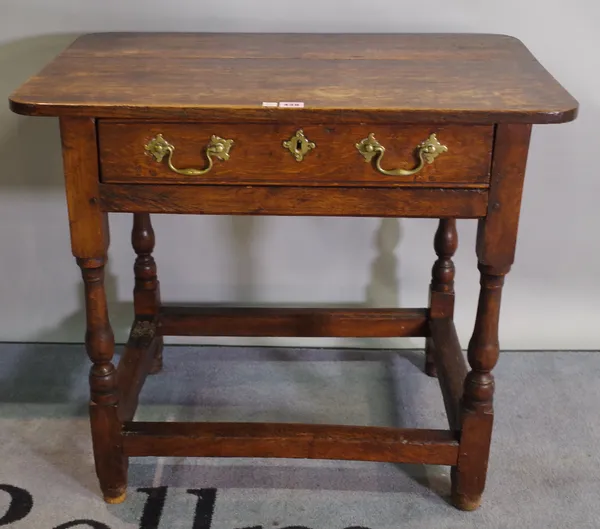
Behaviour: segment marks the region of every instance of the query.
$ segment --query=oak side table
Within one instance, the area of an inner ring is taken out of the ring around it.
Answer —
[[[508,36],[475,34],[379,35],[101,33],[84,35],[10,97],[11,110],[28,116],[59,116],[72,248],[83,275],[87,318],[86,349],[92,362],[90,414],[96,470],[105,501],[115,503],[125,500],[129,456],[289,457],[440,464],[452,466],[452,499],[457,508],[471,511],[479,505],[485,482],[492,429],[494,381],[491,372],[499,356],[498,325],[502,285],[513,261],[522,189],[532,124],[568,122],[576,117],[578,104],[517,40]],[[152,213],[191,214],[411,217],[438,218],[429,308],[339,310],[241,308],[193,309],[162,305],[153,253]],[[426,336],[426,373],[438,377],[449,422],[448,430],[431,430],[308,424],[134,422],[138,395],[147,374],[161,370],[163,335],[193,336],[317,336],[359,337]],[[112,364],[114,345],[103,282],[109,239],[108,212],[133,213],[132,243],[135,253],[134,323],[119,366]],[[453,255],[457,247],[456,218],[478,219],[476,251],[482,280],[474,333],[468,345],[468,369],[454,327]]]

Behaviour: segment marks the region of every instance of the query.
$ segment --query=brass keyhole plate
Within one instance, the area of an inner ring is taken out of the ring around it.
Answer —
[[[289,150],[296,160],[296,161],[301,162],[304,158],[311,150],[316,148],[316,144],[308,140],[305,136],[302,129],[299,129],[294,136],[292,136],[289,140],[283,141],[283,147]]]

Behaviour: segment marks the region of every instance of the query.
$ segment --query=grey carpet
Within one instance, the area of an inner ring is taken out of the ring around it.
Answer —
[[[449,475],[447,467],[354,462],[249,459],[137,458],[131,459],[129,499],[123,505],[107,506],[101,501],[93,469],[86,403],[88,362],[81,346],[7,344],[0,346],[0,524],[15,529],[64,529],[69,527],[171,529],[308,528],[312,529],[465,528],[600,528],[600,406],[600,354],[591,352],[503,353],[495,373],[497,378],[496,419],[488,484],[483,506],[475,513],[461,513],[448,505]],[[299,350],[267,348],[169,347],[165,352],[165,372],[148,380],[142,394],[138,419],[280,421],[435,427],[447,428],[438,383],[421,372],[422,354],[408,351]]]

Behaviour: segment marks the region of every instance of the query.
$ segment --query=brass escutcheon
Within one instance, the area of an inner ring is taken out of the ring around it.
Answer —
[[[283,147],[289,150],[298,162],[302,161],[307,153],[316,148],[316,144],[308,140],[305,136],[302,129],[299,129],[294,136],[292,136],[289,140],[283,141]]]

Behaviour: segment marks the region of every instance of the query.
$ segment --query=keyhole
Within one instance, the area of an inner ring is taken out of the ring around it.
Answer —
[[[296,151],[301,152],[302,150],[302,142],[301,140],[297,140]]]

